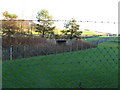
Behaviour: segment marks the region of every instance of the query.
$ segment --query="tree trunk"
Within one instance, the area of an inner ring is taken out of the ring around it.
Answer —
[[[71,30],[70,39],[74,38],[73,37],[73,30]]]

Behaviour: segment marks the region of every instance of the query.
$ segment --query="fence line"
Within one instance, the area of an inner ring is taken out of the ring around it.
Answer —
[[[117,45],[119,40],[115,38],[115,44],[106,43],[105,44],[103,40],[95,41],[91,41],[92,43],[84,41],[85,42],[79,41],[81,39],[73,39],[64,43],[59,44],[61,43],[53,42],[55,41],[50,39],[46,40],[38,40],[43,38],[40,38],[36,37],[30,38],[30,37],[26,39],[26,37],[22,38],[16,38],[18,39],[13,38],[13,46],[5,44],[3,45],[7,45],[2,47],[2,55],[3,55],[2,59],[7,61],[3,61],[3,84],[3,88],[34,88],[78,88],[79,90],[82,88],[117,88],[118,82],[117,83],[118,69],[118,50],[120,50],[119,46]],[[114,38],[110,38],[112,42]],[[117,22],[112,22],[117,25]],[[34,57],[36,58],[28,58],[30,57]],[[98,23],[99,22],[92,22],[94,23]],[[99,43],[104,43],[100,45]],[[101,22],[99,23],[104,23],[105,22]],[[89,38],[93,38],[91,37],[86,37]],[[37,56],[42,56],[40,57],[36,57]],[[84,21],[80,21],[78,22],[82,22]],[[85,22],[89,22],[91,21],[87,21]],[[105,39],[108,40],[109,38]],[[38,20],[33,20],[36,21]],[[66,21],[68,20],[63,20]],[[111,22],[106,22],[109,23]]]
[[[101,23],[114,24],[119,24],[120,22],[112,21],[93,21],[85,20],[87,21],[80,20],[76,20],[76,22],[89,23]],[[17,19],[15,20],[0,20],[1,21],[35,21],[40,22],[40,20],[21,20]],[[67,22],[72,20],[45,20],[48,21],[61,22]]]

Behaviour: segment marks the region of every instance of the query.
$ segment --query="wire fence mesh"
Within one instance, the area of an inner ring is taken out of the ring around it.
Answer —
[[[88,37],[84,37],[81,39],[62,39],[44,38],[33,36],[28,37],[30,36],[19,37],[23,35],[21,35],[14,38],[9,38],[3,37],[2,55],[3,65],[2,63],[3,69],[2,77],[3,81],[2,87],[5,88],[79,88],[77,89],[86,88],[117,88],[118,86],[118,60],[120,59],[118,56],[118,52],[120,49],[118,43],[119,45],[119,38],[117,37],[101,37],[97,36]],[[86,41],[82,40],[86,38]]]
[[[45,40],[49,42],[44,43],[42,43],[35,45],[18,45],[14,46],[12,45],[8,47],[3,47],[3,60],[11,60],[30,57],[36,56],[40,56],[54,54],[69,52],[81,50],[90,48],[94,48],[97,47],[97,44],[92,44],[92,43],[90,44],[86,42],[82,43],[80,42],[82,41],[74,40],[69,40],[68,39],[69,43],[65,42],[61,42],[57,43],[57,40],[51,40],[51,41],[56,43],[54,44],[50,42],[48,41],[50,40]]]
[[[117,44],[119,43],[100,43],[102,44],[98,44],[93,49],[93,44],[89,45],[89,49],[87,46],[82,49],[78,47],[76,45],[74,49],[72,45],[68,46],[62,45],[59,45],[58,48],[56,44],[55,46],[49,45],[48,47],[44,44],[45,48],[46,47],[45,51],[42,47],[42,51],[41,49],[33,49],[34,47],[27,46],[13,47],[15,46],[8,47],[8,52],[7,50],[3,50],[3,58],[8,59],[10,59],[10,54],[9,49],[12,48],[12,61],[7,60],[3,62],[3,86],[4,88],[8,87],[8,88],[12,87],[17,88],[64,88],[110,88],[116,88],[118,83],[118,50],[120,50],[120,49]],[[77,42],[73,44],[77,45]]]

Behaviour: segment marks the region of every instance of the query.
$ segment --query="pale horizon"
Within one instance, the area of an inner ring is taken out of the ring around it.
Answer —
[[[13,14],[16,14],[19,18],[20,19],[31,20],[36,20],[36,18],[37,12],[43,9],[45,9],[49,11],[50,15],[54,16],[53,17],[53,19],[64,20],[71,20],[69,19],[74,18],[78,21],[80,20],[83,21],[97,21],[97,22],[101,21],[105,22],[109,21],[111,23],[99,23],[81,22],[83,23],[79,22],[77,23],[80,24],[80,28],[81,30],[88,29],[92,31],[98,31],[102,32],[113,33],[117,34],[118,32],[118,2],[119,0],[83,0],[47,0],[42,1],[38,0],[16,0],[18,1],[14,0],[6,1],[8,0],[2,0],[0,4],[0,19],[3,19],[2,14],[5,11],[7,11]],[[63,28],[65,22],[58,22],[60,23],[56,23],[55,26],[61,29]],[[113,22],[116,22],[116,24],[113,24]]]

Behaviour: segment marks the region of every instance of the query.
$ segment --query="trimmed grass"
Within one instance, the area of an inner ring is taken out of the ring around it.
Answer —
[[[118,50],[119,46],[117,43],[101,43],[98,45],[100,49],[102,46],[102,48],[107,47],[111,47],[118,48],[115,50]]]
[[[106,41],[108,41],[119,42],[120,42],[120,37],[115,37],[109,40]]]
[[[87,36],[85,35],[89,36],[98,35],[100,35],[92,31],[83,31],[82,36]]]
[[[94,37],[92,38],[88,38],[84,40],[87,41],[93,41],[100,40],[105,38],[109,38],[107,37]]]
[[[117,88],[118,80],[118,49],[117,44],[111,43],[102,43],[96,48],[95,48],[84,50],[69,53],[55,54],[57,55],[40,56],[36,57],[28,58],[23,59],[14,61],[3,61],[3,88],[77,88],[79,87],[79,83],[82,83],[82,87],[85,88]]]

